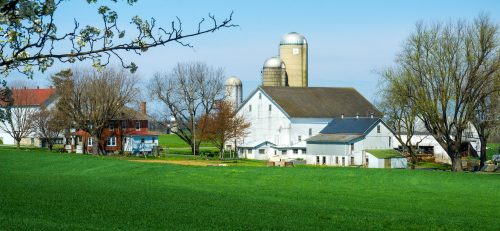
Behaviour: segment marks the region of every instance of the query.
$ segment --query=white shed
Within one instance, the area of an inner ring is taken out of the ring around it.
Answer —
[[[403,156],[397,151],[393,149],[375,149],[371,150],[366,150],[367,162],[367,166],[370,168],[407,168],[407,159]]]

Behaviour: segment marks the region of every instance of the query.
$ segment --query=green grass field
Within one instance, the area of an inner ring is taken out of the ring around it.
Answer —
[[[160,135],[158,139],[159,145],[163,147],[174,148],[187,148],[191,147],[180,138],[177,135],[173,134],[162,134],[164,135]],[[199,145],[202,147],[213,147],[213,145],[209,143],[205,142],[203,142]]]
[[[496,230],[500,227],[499,210],[500,175],[435,171],[390,170],[378,169],[319,167],[274,168],[245,166],[225,167],[208,167],[132,162],[126,159],[99,156],[50,153],[38,150],[17,150],[0,146],[0,230],[237,230],[460,230]]]

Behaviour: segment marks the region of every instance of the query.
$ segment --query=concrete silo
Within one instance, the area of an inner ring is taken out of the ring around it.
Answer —
[[[280,56],[286,66],[286,72],[288,79],[288,86],[293,87],[308,87],[308,47],[307,42],[304,36],[295,32],[291,32],[283,36],[280,45]]]
[[[264,62],[262,73],[262,86],[287,86],[287,81],[285,64],[280,57],[271,57]]]
[[[225,85],[225,96],[227,101],[231,103],[234,107],[236,109],[241,105],[242,101],[242,83],[240,79],[235,76],[232,76],[226,80]]]

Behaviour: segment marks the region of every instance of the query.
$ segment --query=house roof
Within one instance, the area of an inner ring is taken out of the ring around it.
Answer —
[[[238,147],[247,148],[254,148],[266,145],[273,146],[277,146],[273,143],[268,141],[254,141],[256,142],[245,143],[238,146]]]
[[[344,143],[349,142],[358,138],[362,137],[364,135],[358,134],[320,134],[322,133],[319,134],[314,136],[307,139],[305,140],[308,142],[337,142]]]
[[[153,120],[148,115],[141,112],[128,107],[125,107],[121,113],[120,112],[118,116],[116,116],[115,120]]]
[[[310,118],[332,118],[344,116],[349,117],[353,117],[357,115],[369,117],[372,113],[376,117],[381,117],[382,113],[375,108],[369,101],[353,88],[312,87],[276,87],[262,86],[258,87],[285,112],[289,117]]]
[[[56,90],[55,88],[48,88],[44,89],[42,88],[38,89],[20,88],[12,88],[12,92],[13,106],[40,106],[48,104],[52,98],[55,94]]]
[[[325,128],[320,131],[320,133],[325,134],[365,134],[369,129],[377,124],[382,119],[378,118],[336,118],[329,122]]]
[[[159,134],[157,133],[145,131],[129,131],[131,132],[127,132],[123,135],[128,136],[158,136]]]

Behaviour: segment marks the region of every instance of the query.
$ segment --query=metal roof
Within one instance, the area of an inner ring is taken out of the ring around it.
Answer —
[[[354,140],[363,136],[364,135],[354,134],[320,134],[322,133],[319,134],[314,136],[307,139],[305,140],[308,142],[336,142],[343,143],[348,142]]]
[[[265,68],[280,68],[284,67],[284,63],[280,57],[274,56],[276,57],[272,57],[266,60],[263,66]]]
[[[294,32],[291,32],[284,35],[281,40],[280,45],[298,45],[307,44],[307,41],[304,36],[298,33]]]
[[[382,119],[378,118],[336,118],[331,121],[324,129],[319,132],[325,134],[361,134],[359,135],[365,134],[369,129],[377,124]]]
[[[262,91],[284,111],[287,116],[299,118],[337,118],[343,115],[346,117],[354,117],[357,115],[364,117],[369,117],[372,113],[376,117],[381,117],[382,113],[376,109],[373,105],[358,92],[352,88],[313,87],[276,87],[262,86],[257,89],[262,89]]]
[[[235,76],[232,76],[228,78],[225,83],[226,86],[242,86],[242,83],[240,79]]]

